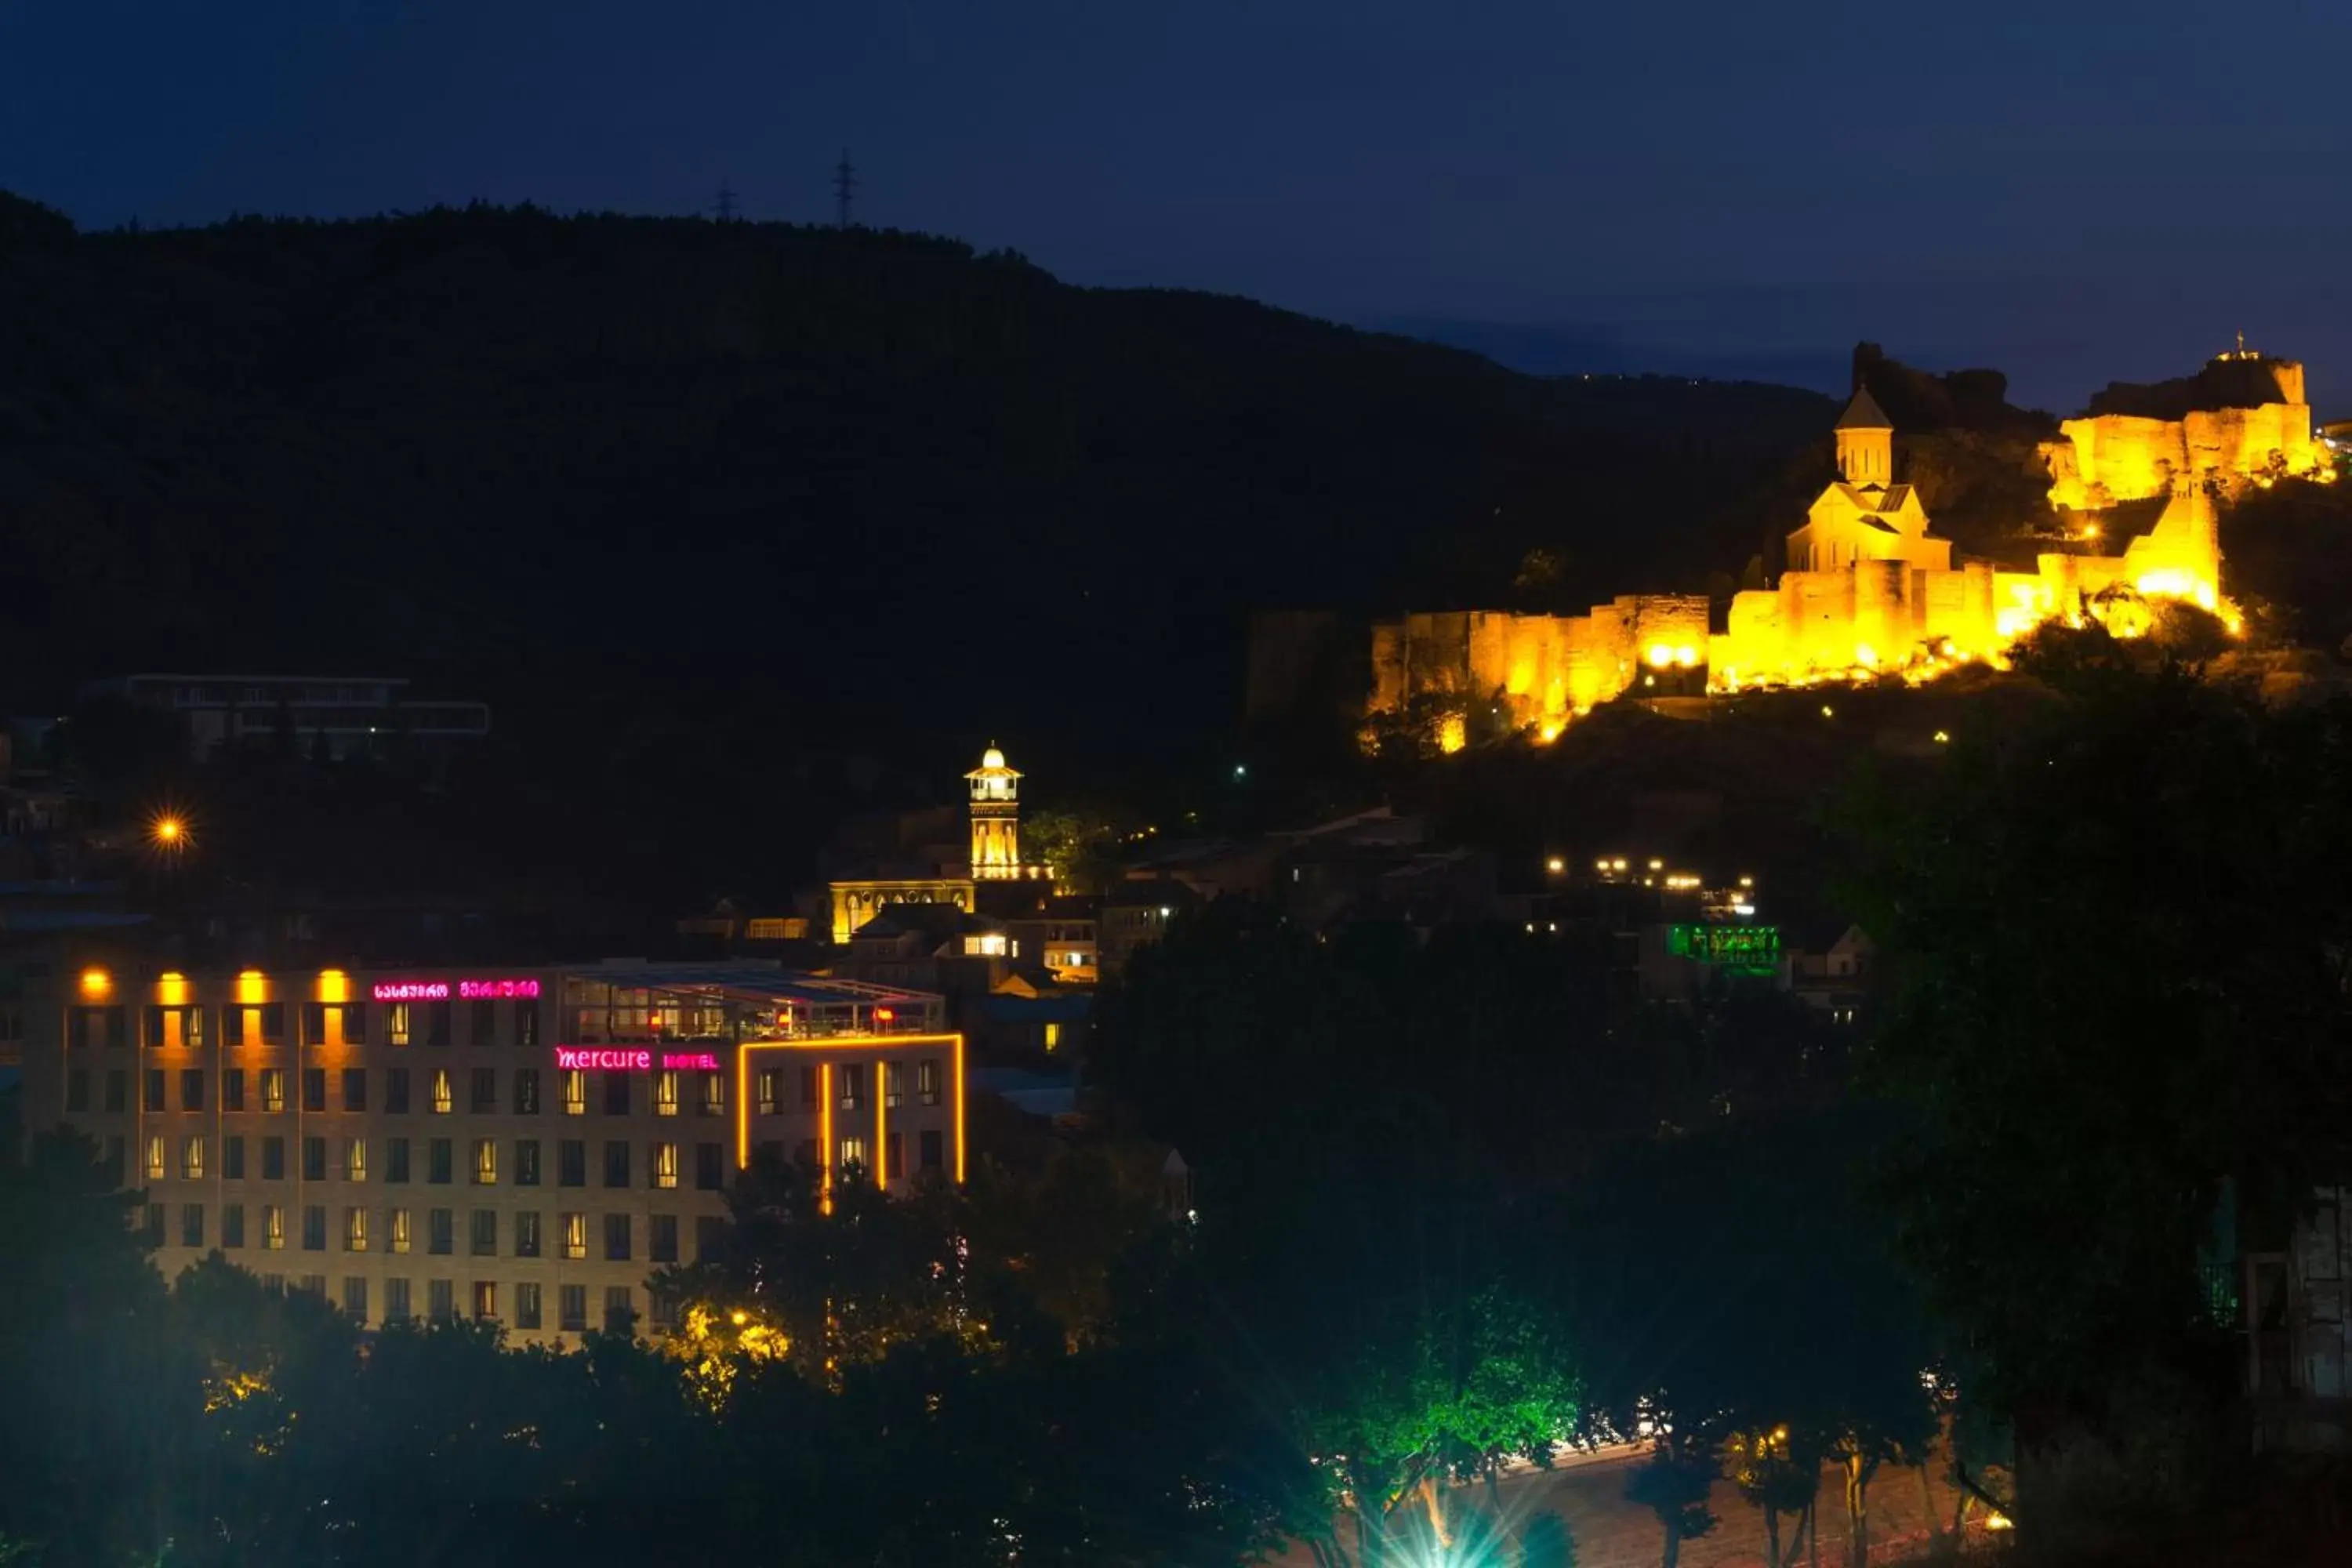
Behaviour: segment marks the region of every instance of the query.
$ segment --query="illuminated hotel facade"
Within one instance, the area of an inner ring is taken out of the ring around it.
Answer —
[[[521,1342],[573,1343],[587,1330],[666,1331],[675,1308],[648,1290],[648,1275],[698,1258],[723,1219],[725,1189],[762,1150],[816,1172],[827,1202],[840,1182],[867,1181],[892,1191],[963,1175],[963,1050],[937,995],[791,973],[771,965],[620,963],[540,969],[164,973],[94,962],[61,970],[63,995],[27,1016],[23,1058],[25,1125],[36,1132],[65,1122],[92,1138],[126,1188],[142,1189],[157,1265],[169,1279],[214,1251],[267,1279],[320,1294],[365,1327],[432,1317],[495,1320]]]

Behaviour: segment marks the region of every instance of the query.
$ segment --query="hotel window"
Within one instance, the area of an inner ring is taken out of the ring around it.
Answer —
[[[359,1253],[368,1250],[368,1209],[353,1205],[345,1209],[344,1247],[346,1251]]]
[[[226,1179],[242,1181],[246,1174],[246,1144],[244,1135],[230,1134],[224,1138],[223,1173]]]
[[[723,1248],[728,1232],[726,1220],[723,1216],[698,1215],[695,1224],[696,1244],[696,1262],[715,1261]]]
[[[566,1187],[585,1186],[585,1140],[563,1140],[559,1142],[559,1169],[558,1184]]]
[[[259,1089],[262,1112],[273,1114],[282,1112],[286,1106],[285,1069],[272,1068],[259,1069]]]
[[[940,1103],[941,1085],[940,1063],[935,1059],[918,1062],[918,1098],[920,1104],[927,1106],[937,1106]]]
[[[782,1075],[781,1068],[761,1068],[756,1075],[756,1109],[759,1115],[771,1116],[778,1113]]]
[[[200,1248],[205,1246],[205,1212],[203,1204],[189,1203],[182,1205],[180,1245],[186,1247]]]
[[[604,1113],[609,1116],[625,1116],[631,1112],[631,1077],[625,1072],[608,1072],[604,1074]]]
[[[434,1114],[444,1115],[453,1113],[454,1099],[449,1071],[445,1068],[435,1068],[433,1073],[431,1110]]]
[[[341,1109],[347,1112],[360,1112],[367,1110],[367,1072],[363,1068],[346,1068],[341,1071]]]
[[[412,1211],[404,1207],[387,1210],[387,1249],[394,1254],[408,1254],[413,1246]]]
[[[354,1183],[363,1183],[367,1177],[367,1143],[362,1137],[348,1137],[343,1140],[342,1152],[343,1180]]]
[[[495,1047],[497,1033],[497,1005],[494,1000],[476,1000],[469,1006],[468,1043],[478,1048]]]
[[[259,1035],[263,1044],[278,1044],[284,1041],[286,1031],[284,1005],[280,1003],[269,1003],[249,1010],[258,1014]]]
[[[604,1258],[608,1261],[628,1261],[631,1257],[631,1216],[625,1213],[606,1214],[604,1222]]]
[[[515,1257],[538,1258],[541,1255],[541,1216],[538,1211],[518,1211],[514,1216]]]
[[[535,1186],[541,1184],[541,1142],[535,1139],[515,1141],[514,1184],[520,1186]]]
[[[454,1281],[445,1279],[428,1279],[428,1314],[431,1321],[437,1323],[447,1323],[455,1319]]]
[[[385,1110],[387,1113],[404,1114],[410,1110],[410,1070],[404,1068],[391,1068],[386,1070],[386,1081]]]
[[[286,1231],[285,1210],[282,1205],[266,1205],[262,1208],[262,1223],[263,1248],[269,1250],[281,1250],[285,1247]]]
[[[901,1179],[904,1174],[903,1144],[902,1135],[895,1131],[887,1133],[885,1142],[886,1180],[894,1181]]]
[[[654,1108],[658,1116],[674,1117],[679,1113],[679,1074],[674,1070],[663,1070],[656,1075],[654,1081]]]
[[[412,1318],[411,1282],[404,1277],[386,1279],[384,1322],[388,1324],[408,1321]]]
[[[844,1064],[838,1068],[841,1087],[839,1103],[841,1109],[850,1110],[861,1110],[864,1102],[865,1069],[862,1065]]]
[[[446,1208],[435,1208],[428,1211],[428,1253],[432,1255],[451,1255],[454,1250],[454,1211]]]
[[[301,1176],[305,1182],[324,1182],[327,1178],[326,1141],[323,1136],[305,1136],[301,1142]]]
[[[110,1114],[123,1113],[127,1109],[128,1073],[123,1069],[107,1069],[104,1080],[103,1110]]]
[[[363,1005],[308,1003],[302,1006],[301,1024],[303,1042],[310,1045],[349,1045],[363,1043],[365,1038]]]
[[[498,1215],[495,1209],[478,1208],[471,1211],[469,1235],[469,1253],[476,1257],[495,1256],[497,1252]]]
[[[1061,1037],[1061,1025],[1057,1022],[1048,1022],[1044,1025],[1044,1047],[1049,1054],[1058,1049]]]
[[[408,1184],[411,1179],[410,1158],[411,1142],[405,1138],[391,1138],[386,1141],[386,1156],[383,1180],[388,1184]]]
[[[845,1172],[855,1167],[862,1171],[868,1169],[865,1139],[857,1137],[843,1138],[839,1143],[839,1169]]]
[[[472,1284],[472,1302],[473,1315],[477,1321],[494,1321],[498,1315],[496,1282],[478,1280]]]
[[[245,1084],[245,1070],[239,1067],[222,1069],[222,1107],[226,1111],[241,1112],[246,1110]]]
[[[282,1181],[286,1175],[286,1142],[282,1136],[270,1135],[261,1139],[261,1178],[266,1181]]]
[[[701,1191],[719,1191],[723,1185],[723,1162],[722,1146],[714,1141],[696,1143],[696,1189]]]
[[[159,1247],[163,1244],[165,1233],[165,1206],[159,1203],[149,1203],[144,1205],[142,1215],[142,1228],[147,1243],[152,1247]]]
[[[203,1179],[205,1173],[205,1138],[200,1134],[183,1137],[181,1150],[181,1179],[193,1181]]]
[[[428,1142],[428,1183],[434,1184],[449,1184],[453,1180],[453,1141],[446,1138],[436,1138]]]
[[[324,1301],[326,1296],[326,1276],[319,1274],[306,1274],[299,1277],[297,1289],[302,1293]]]
[[[583,1332],[587,1325],[587,1298],[585,1285],[568,1284],[561,1287],[559,1294],[559,1330],[565,1331]]]
[[[821,1069],[815,1066],[804,1066],[800,1070],[800,1103],[804,1110],[814,1110],[819,1104],[821,1097],[822,1077]]]
[[[583,1213],[573,1212],[562,1215],[560,1218],[562,1228],[562,1257],[571,1260],[585,1259],[587,1254],[587,1215]]]
[[[650,1320],[655,1330],[665,1332],[674,1331],[677,1325],[679,1298],[673,1292],[649,1289]]]
[[[902,1105],[904,1097],[904,1063],[892,1061],[884,1065],[884,1103],[887,1109],[898,1109]]]
[[[574,1116],[584,1115],[586,1102],[585,1072],[576,1068],[564,1070],[562,1078],[562,1114]]]
[[[514,1045],[526,1048],[535,1047],[539,1041],[539,1015],[537,1003],[533,1001],[519,1001],[515,1004],[514,1023]]]
[[[625,1141],[614,1140],[605,1142],[604,1152],[604,1185],[607,1188],[626,1189],[630,1184],[630,1144]]]
[[[326,1245],[326,1208],[322,1205],[306,1205],[303,1212],[302,1240],[303,1249],[312,1251],[325,1250]]]
[[[523,1282],[517,1285],[515,1295],[515,1325],[519,1330],[536,1331],[542,1328],[541,1287],[535,1282]]]
[[[221,1231],[221,1244],[226,1250],[241,1250],[245,1245],[245,1211],[242,1205],[233,1204],[224,1206]]]
[[[180,1077],[181,1108],[183,1111],[202,1111],[205,1108],[205,1071],[200,1068],[182,1069]]]
[[[607,1286],[605,1290],[603,1324],[605,1333],[624,1335],[631,1333],[635,1315],[632,1302],[633,1293],[630,1286]]]
[[[278,1272],[265,1272],[258,1277],[265,1292],[283,1295],[286,1289],[285,1276]]]
[[[477,1068],[472,1070],[470,1078],[469,1110],[478,1114],[495,1113],[498,1109],[497,1075],[495,1068]]]
[[[678,1233],[677,1217],[674,1215],[656,1215],[649,1217],[648,1256],[650,1261],[656,1263],[674,1263],[678,1261]]]
[[[150,1113],[163,1113],[166,1109],[167,1077],[163,1068],[147,1068],[143,1075],[143,1109]]]
[[[724,1115],[727,1106],[727,1078],[723,1072],[707,1071],[700,1074],[699,1113],[708,1116]]]
[[[654,1145],[652,1163],[652,1184],[656,1189],[673,1190],[679,1185],[679,1145],[675,1142],[660,1142]]]
[[[451,1042],[451,1004],[444,1000],[426,1003],[425,1044],[430,1047],[447,1047]]]
[[[540,1074],[537,1068],[518,1068],[513,1075],[513,1098],[514,1110],[516,1114],[534,1115],[540,1112]]]
[[[497,1141],[493,1139],[478,1139],[474,1142],[472,1155],[472,1184],[478,1185],[495,1185],[498,1179]]]
[[[326,1070],[322,1068],[305,1068],[301,1072],[302,1110],[310,1113],[323,1113],[327,1108],[327,1082]]]
[[[412,1043],[412,1016],[410,1003],[396,1002],[386,1005],[384,1008],[385,1038],[387,1044],[397,1047],[406,1047]]]
[[[164,1178],[167,1169],[167,1152],[165,1136],[160,1133],[152,1133],[147,1138],[145,1166],[147,1180],[159,1181]]]
[[[368,1314],[368,1280],[363,1277],[345,1277],[342,1286],[342,1310],[354,1323],[364,1324]]]
[[[943,1136],[937,1129],[920,1132],[920,1167],[927,1171],[935,1171],[943,1168]]]
[[[224,1044],[238,1047],[257,1039],[263,1044],[282,1044],[285,1031],[283,1004],[273,1003],[263,1005],[232,1005],[223,1008]]]

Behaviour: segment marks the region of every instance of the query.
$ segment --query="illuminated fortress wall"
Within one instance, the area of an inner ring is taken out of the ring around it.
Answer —
[[[2101,618],[2121,636],[2147,629],[2147,598],[2183,599],[2236,620],[2221,594],[2221,554],[2214,493],[2295,471],[2332,479],[2301,401],[2302,366],[2242,353],[2217,360],[2197,377],[2152,388],[2110,387],[2108,399],[2147,401],[2244,389],[2291,395],[2294,402],[2189,411],[2178,420],[2115,410],[2064,423],[2067,438],[2045,445],[2054,504],[2169,495],[2158,521],[2118,555],[2043,552],[2031,572],[2002,571],[1988,561],[1952,562],[1950,542],[1933,534],[1917,491],[1890,480],[1892,426],[1866,391],[1858,393],[1837,426],[1840,473],[1789,536],[1790,569],[1773,587],[1734,594],[1721,632],[1710,632],[1710,602],[1703,595],[1622,595],[1575,617],[1481,611],[1412,614],[1372,628],[1373,712],[1401,712],[1413,698],[1446,698],[1462,713],[1474,702],[1502,701],[1510,722],[1549,739],[1577,716],[1633,689],[1647,672],[1703,669],[1707,689],[1719,692],[1896,672],[1917,681],[1974,658],[1997,659],[2014,638],[2050,618]],[[1461,745],[1465,727],[1456,720],[1444,744]]]

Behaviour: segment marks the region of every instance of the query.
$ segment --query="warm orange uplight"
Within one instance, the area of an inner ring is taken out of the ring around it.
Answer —
[[[111,994],[113,988],[112,977],[107,970],[93,966],[83,971],[79,978],[80,994],[86,998],[96,1000],[104,998]]]
[[[154,817],[150,826],[151,839],[157,847],[167,849],[175,849],[183,847],[189,839],[185,820],[175,815],[166,814]]]
[[[164,1006],[181,1006],[189,1004],[190,986],[185,975],[178,972],[164,972],[158,979],[158,1002]]]
[[[835,1158],[833,1126],[833,1079],[832,1064],[824,1063],[819,1070],[820,1141],[820,1206],[823,1213],[831,1214]]]
[[[266,976],[258,970],[248,969],[239,972],[236,983],[236,999],[239,1004],[257,1005],[267,1003],[268,987]]]
[[[327,969],[320,972],[318,982],[318,1000],[324,1004],[345,1004],[351,1001],[351,986],[347,973],[340,969]]]
[[[965,1138],[964,1042],[961,1034],[819,1037],[806,1039],[745,1042],[738,1047],[736,1118],[738,1167],[749,1168],[751,1146],[752,1058],[755,1052],[771,1051],[832,1053],[845,1051],[893,1051],[913,1047],[949,1045],[952,1047],[954,1175],[960,1184],[966,1176]],[[820,1067],[820,1132],[824,1176],[824,1204],[830,1213],[831,1177],[835,1159],[832,1068],[830,1062]],[[887,1062],[877,1061],[875,1081],[877,1184],[887,1187]]]
[[[887,1192],[887,1112],[888,1101],[888,1064],[877,1061],[876,1080],[870,1085],[875,1107],[875,1127],[872,1163],[875,1184],[878,1190]]]

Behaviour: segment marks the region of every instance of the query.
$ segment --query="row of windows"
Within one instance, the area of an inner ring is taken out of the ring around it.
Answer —
[[[650,1108],[661,1117],[680,1114],[684,1077],[694,1078],[694,1106],[697,1115],[723,1116],[728,1105],[728,1076],[725,1072],[661,1070],[649,1076]],[[288,1106],[289,1068],[252,1068],[253,1096],[248,1098],[248,1069],[232,1067],[219,1071],[220,1110],[282,1113]],[[476,1067],[466,1075],[466,1107],[471,1114],[495,1114],[501,1110],[498,1068]],[[331,1081],[337,1110],[362,1113],[370,1108],[370,1068],[343,1068]],[[424,1108],[432,1114],[453,1114],[457,1107],[457,1077],[447,1068],[431,1068],[422,1080]],[[406,1115],[415,1107],[417,1081],[408,1068],[382,1069],[384,1111]],[[542,1109],[541,1069],[527,1068],[509,1071],[510,1108],[513,1114],[537,1115]],[[297,1070],[301,1110],[322,1114],[330,1109],[331,1069],[309,1066]],[[867,1105],[867,1074],[863,1064],[845,1064],[836,1068],[838,1108],[856,1112]],[[588,1074],[581,1069],[561,1069],[556,1073],[560,1109],[565,1115],[584,1115],[589,1104]],[[181,1111],[205,1110],[211,1077],[205,1068],[187,1068],[177,1071],[177,1103]],[[151,1067],[141,1073],[142,1109],[150,1114],[168,1111],[173,1086],[171,1069]],[[630,1115],[635,1096],[630,1073],[602,1074],[601,1108],[605,1115]],[[757,1109],[761,1115],[781,1114],[787,1079],[783,1068],[762,1068],[756,1074]],[[66,1072],[66,1110],[68,1114],[91,1111],[91,1069],[74,1068]],[[130,1081],[125,1069],[107,1069],[98,1082],[106,1113],[125,1112]],[[940,1104],[943,1075],[939,1060],[917,1062],[916,1100],[925,1107]],[[881,1063],[884,1105],[898,1110],[906,1100],[905,1063]],[[799,1070],[798,1104],[802,1110],[816,1110],[824,1094],[821,1068],[807,1065]]]
[[[394,1046],[453,1046],[457,1004],[441,1001],[420,1003],[308,1003],[299,1005],[300,1044],[309,1045],[359,1045],[369,1039],[371,1011],[377,1014],[384,1043]],[[208,1037],[209,1021],[216,1016],[223,1045],[282,1044],[286,1037],[286,1003],[226,1004],[215,1009],[200,1005],[146,1006],[141,1014],[142,1041],[151,1048],[202,1048]],[[463,1004],[467,1042],[478,1047],[508,1043],[520,1047],[535,1047],[541,1038],[538,1002],[479,1000]],[[74,1047],[120,1047],[129,1042],[129,1009],[121,1005],[75,1007],[68,1012],[68,1040]],[[509,1013],[510,1026],[502,1033],[498,1023],[502,1008]]]
[[[583,1332],[590,1327],[588,1286],[569,1283],[557,1287],[557,1312],[552,1326],[546,1321],[543,1287],[536,1281],[516,1282],[504,1300],[499,1281],[475,1279],[467,1282],[469,1314],[479,1321],[505,1321],[501,1305],[511,1302],[511,1326],[520,1331],[541,1331],[551,1326],[562,1331]],[[599,1327],[611,1333],[632,1333],[636,1319],[633,1289],[624,1284],[604,1287]],[[383,1322],[387,1325],[414,1321],[417,1316],[412,1281],[404,1277],[383,1279]],[[453,1321],[457,1316],[457,1281],[446,1279],[426,1279],[425,1318],[436,1322]],[[370,1280],[354,1275],[341,1280],[341,1310],[356,1322],[365,1324],[370,1315]],[[651,1294],[651,1320],[656,1331],[676,1327],[676,1300],[658,1292]],[[324,1275],[298,1276],[293,1288],[325,1299],[329,1287]],[[288,1286],[283,1274],[263,1273],[264,1285],[275,1290]]]
[[[333,1221],[333,1246],[343,1252],[455,1256],[459,1250],[459,1214],[452,1209],[343,1207],[337,1215],[321,1204],[298,1209],[278,1205],[257,1205],[249,1235],[247,1205],[229,1203],[219,1209],[217,1238],[207,1232],[208,1210],[201,1202],[178,1205],[177,1245],[190,1249],[216,1246],[225,1252],[288,1250],[290,1224],[300,1251],[329,1251]],[[619,1262],[638,1260],[635,1216],[626,1213],[558,1212],[551,1234],[544,1229],[540,1211],[509,1214],[504,1257]],[[501,1257],[500,1211],[477,1208],[466,1213],[464,1252],[472,1257]],[[643,1259],[658,1265],[680,1262],[678,1215],[647,1215]],[[697,1259],[714,1249],[723,1218],[705,1215],[694,1220]],[[142,1215],[150,1242],[162,1247],[169,1235],[167,1205],[150,1203]]]
[[[538,1186],[543,1182],[542,1140],[512,1139],[509,1162],[502,1169],[500,1140],[482,1138],[468,1142],[467,1184],[491,1187],[504,1180],[517,1186]],[[451,1184],[455,1180],[457,1140],[443,1138],[417,1141],[398,1137],[383,1140],[380,1180],[390,1184],[415,1181],[416,1143],[423,1147],[423,1180],[429,1184]],[[301,1180],[365,1182],[370,1174],[370,1143],[366,1138],[345,1136],[331,1148],[328,1137],[312,1135],[299,1139]],[[148,1182],[160,1181],[175,1173],[183,1180],[202,1180],[212,1174],[210,1137],[200,1132],[177,1137],[153,1131],[144,1141],[143,1172]],[[647,1145],[646,1184],[656,1190],[675,1190],[682,1184],[684,1144],[660,1141]],[[558,1140],[555,1184],[571,1188],[588,1185],[588,1144],[585,1140]],[[704,1141],[692,1145],[694,1187],[715,1192],[724,1184],[725,1162],[722,1143]],[[626,1189],[633,1184],[633,1144],[617,1139],[603,1143],[602,1186]],[[288,1140],[276,1134],[258,1137],[257,1178],[268,1181],[284,1180],[287,1174]],[[218,1175],[228,1181],[248,1177],[247,1137],[235,1133],[221,1138]]]
[[[467,1184],[478,1186],[497,1186],[502,1179],[518,1187],[543,1184],[542,1140],[512,1139],[509,1162],[502,1170],[500,1140],[483,1138],[470,1141],[467,1150]],[[144,1140],[142,1172],[150,1184],[175,1175],[185,1181],[202,1181],[214,1174],[208,1134],[171,1135],[153,1131]],[[370,1174],[370,1144],[367,1138],[342,1136],[331,1149],[328,1137],[313,1135],[299,1139],[300,1175],[304,1182],[366,1182]],[[248,1169],[247,1136],[234,1133],[220,1138],[220,1179],[286,1180],[288,1140],[276,1134],[258,1137],[257,1173]],[[646,1145],[646,1186],[656,1191],[678,1190],[684,1181],[685,1144],[664,1141]],[[380,1180],[387,1185],[415,1182],[416,1141],[396,1136],[383,1140]],[[707,1141],[692,1144],[693,1187],[700,1191],[719,1191],[725,1184],[726,1160],[722,1143]],[[589,1146],[586,1140],[557,1140],[555,1186],[575,1188],[588,1186]],[[634,1184],[634,1144],[613,1139],[602,1144],[601,1184],[607,1189],[629,1189]],[[423,1181],[427,1184],[455,1184],[457,1140],[424,1139]],[[840,1138],[835,1152],[836,1168],[870,1168],[871,1149],[863,1136]],[[918,1133],[919,1167],[929,1172],[944,1166],[944,1134],[937,1129]],[[884,1141],[885,1178],[895,1181],[905,1176],[904,1134],[892,1131]],[[797,1152],[801,1163],[814,1167],[820,1158],[815,1140],[808,1140]],[[127,1185],[128,1173],[118,1169],[117,1181]]]

